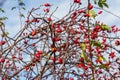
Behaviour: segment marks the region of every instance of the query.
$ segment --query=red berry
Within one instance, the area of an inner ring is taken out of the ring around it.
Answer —
[[[22,60],[23,58],[21,56],[17,59]]]
[[[79,14],[83,12],[82,8],[81,10],[80,8],[78,11]]]
[[[61,65],[63,62],[62,58],[58,58],[58,61]]]
[[[0,43],[0,45],[4,45],[5,43],[6,42],[2,40]]]
[[[49,3],[45,3],[44,6],[48,7],[51,6]]]
[[[74,3],[80,3],[81,5],[81,0],[74,0]]]
[[[36,30],[33,30],[31,34],[33,36],[35,36],[37,34]]]
[[[102,14],[102,11],[99,11],[98,14]]]
[[[27,23],[28,23],[31,21],[29,20],[24,21]]]
[[[57,33],[61,33],[62,31],[62,29],[57,29],[56,31]]]
[[[112,52],[108,55],[112,58],[116,57],[115,56],[115,53],[113,52]]]
[[[91,15],[89,14],[84,14],[84,17],[89,17]]]
[[[74,78],[70,78],[70,80],[74,80]]]
[[[91,10],[93,7],[94,6],[90,3],[89,2],[88,9],[89,10]]]
[[[1,58],[0,61],[0,62],[4,63],[5,62],[5,58]]]
[[[47,8],[43,10],[45,11],[44,12],[48,13],[49,11],[49,9]]]
[[[86,70],[89,68],[86,66],[84,66],[83,69]]]
[[[116,46],[120,45],[120,41],[116,40],[115,42],[115,46]]]
[[[31,21],[33,22],[37,22],[38,24],[39,20],[36,18],[35,18]]]
[[[36,52],[38,53],[37,54],[41,55],[42,53],[42,51],[40,50]]]
[[[48,21],[52,21],[52,19],[51,18],[47,18]]]
[[[54,63],[55,59],[53,56],[51,59]]]

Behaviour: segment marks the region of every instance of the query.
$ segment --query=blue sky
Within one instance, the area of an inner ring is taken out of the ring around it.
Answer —
[[[17,9],[13,11],[11,11],[11,7],[17,6],[17,0],[14,0],[10,1],[12,0],[7,0],[3,6],[1,7],[5,9],[6,13],[2,15],[9,17],[7,18],[9,19],[5,21],[6,27],[8,32],[10,32],[10,35],[14,35],[20,28],[20,24],[18,11]],[[29,10],[34,7],[38,7],[38,6],[47,2],[53,5],[54,9],[56,7],[59,7],[56,13],[55,13],[57,17],[61,17],[65,15],[67,12],[69,8],[68,6],[71,4],[69,3],[73,0],[23,0],[26,5],[25,8],[26,6],[26,10]],[[117,24],[115,25],[120,26],[120,22],[119,24],[120,19],[119,19],[112,15],[105,12],[103,12],[105,13],[98,17],[98,19],[103,22],[104,22],[109,25],[112,25]],[[107,9],[107,10],[112,12],[117,15],[120,16],[120,7],[119,9],[120,0],[114,0],[114,3],[113,0],[110,0],[108,1],[109,9]],[[23,12],[23,13],[27,14],[27,11]],[[81,0],[82,2],[86,0]]]

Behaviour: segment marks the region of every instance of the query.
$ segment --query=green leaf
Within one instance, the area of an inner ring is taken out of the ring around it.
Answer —
[[[21,17],[25,18],[24,14],[20,14]]]
[[[1,16],[0,21],[8,19],[7,17],[2,17]]]
[[[83,43],[81,43],[80,46],[83,51],[85,51],[86,47],[87,46]]]
[[[94,0],[94,4],[97,4],[96,0]]]
[[[105,0],[98,0],[101,1],[103,3],[107,1]]]
[[[98,2],[98,6],[102,8],[103,8],[103,4],[100,2]]]
[[[17,9],[16,8],[16,7],[12,7],[11,10]]]
[[[92,41],[90,42],[94,45],[92,46],[98,46],[96,47],[102,48],[102,46],[100,42],[98,41]]]
[[[96,14],[94,10],[90,10],[89,13],[91,18],[95,18],[95,14]]]
[[[108,4],[107,3],[103,3],[104,6],[108,8],[109,8]]]
[[[2,37],[4,37],[10,34],[8,32],[4,32],[2,35]]]
[[[0,11],[4,13],[5,12],[4,9],[0,8]]]
[[[26,10],[25,7],[22,7],[23,10]]]
[[[22,2],[20,2],[19,4],[20,6],[24,6],[26,5]]]
[[[80,55],[84,60],[87,60],[86,54],[82,52]]]
[[[110,26],[106,25],[101,25],[101,29],[104,30],[110,31],[111,30]]]
[[[95,67],[98,67],[104,69],[109,69],[109,66],[107,66],[104,64],[100,65],[95,65]]]

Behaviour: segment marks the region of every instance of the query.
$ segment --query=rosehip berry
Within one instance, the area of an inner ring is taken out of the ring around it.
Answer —
[[[43,10],[45,11],[44,12],[48,13],[49,11],[49,9],[47,8]]]
[[[79,14],[83,12],[82,8],[81,10],[80,8],[78,11]]]
[[[4,63],[5,62],[5,58],[1,58],[0,61],[0,62]]]
[[[88,9],[89,10],[91,10],[93,7],[94,6],[90,3],[89,2]]]
[[[53,56],[51,59],[54,63],[55,59]]]
[[[51,6],[49,3],[45,3],[44,6],[48,7]]]
[[[99,11],[98,14],[102,14],[102,11]]]
[[[63,62],[62,58],[58,58],[58,61],[61,65]]]
[[[120,45],[120,41],[116,40],[115,42],[115,46],[116,46]]]
[[[52,19],[51,18],[47,18],[48,21],[52,21]]]
[[[37,22],[38,24],[39,20],[36,18],[35,18],[31,21],[33,22]]]
[[[57,29],[56,31],[57,33],[61,33],[62,31],[62,29]]]
[[[115,53],[113,52],[112,52],[108,55],[112,58],[116,57],[115,56]]]
[[[37,34],[36,30],[33,30],[31,34],[33,36],[35,36]]]
[[[0,45],[4,45],[5,43],[6,42],[2,40],[0,43]]]
[[[31,21],[29,20],[24,21],[27,23],[28,23]]]

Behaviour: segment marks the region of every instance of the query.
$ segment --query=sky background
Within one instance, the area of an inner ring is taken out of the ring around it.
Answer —
[[[18,9],[16,9],[12,11],[11,10],[12,7],[17,6],[17,0],[6,0],[6,1],[2,7],[2,8],[7,12],[3,14],[1,13],[0,12],[0,17],[3,16],[7,16],[8,18],[9,19],[5,21],[6,26],[7,30],[10,34],[12,37],[20,28],[20,22],[18,14]],[[28,11],[29,10],[30,10],[34,7],[38,7],[38,6],[47,2],[53,5],[53,8],[58,7],[59,7],[56,13],[55,13],[57,17],[61,17],[65,15],[69,9],[69,7],[70,3],[74,0],[23,0],[24,4],[25,2],[26,11],[22,12],[23,13],[26,15]],[[98,19],[103,22],[111,26],[111,25],[115,25],[114,24],[118,26],[119,28],[120,24],[120,19],[119,19],[116,17],[108,13],[104,12],[102,15],[97,18]],[[119,16],[120,16],[120,0],[108,0],[109,9],[105,9],[109,11],[110,11],[115,14]],[[80,0],[82,1],[85,6],[87,4],[84,2],[88,0],[86,0]]]

